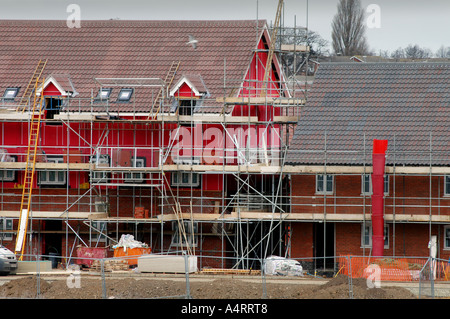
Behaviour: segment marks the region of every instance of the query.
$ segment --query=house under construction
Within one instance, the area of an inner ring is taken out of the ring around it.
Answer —
[[[428,255],[427,244],[432,236],[438,236],[440,258],[448,258],[450,249],[449,92],[450,64],[376,64],[355,62],[320,65],[312,89],[300,82],[295,73],[306,69],[301,65],[291,75],[280,61],[297,60],[307,65],[308,45],[283,45],[278,20],[270,30],[265,21],[83,21],[81,28],[68,28],[65,21],[0,21],[1,44],[0,89],[3,93],[0,116],[1,156],[0,168],[2,243],[22,256],[56,254],[70,260],[79,245],[92,247],[113,247],[123,234],[133,234],[137,240],[148,243],[154,253],[186,252],[199,256],[200,267],[257,268],[261,259],[271,255],[291,257],[329,257],[344,254],[371,254],[372,244],[372,139],[388,139],[382,223],[385,255]],[[420,118],[422,122],[413,128],[409,125]]]

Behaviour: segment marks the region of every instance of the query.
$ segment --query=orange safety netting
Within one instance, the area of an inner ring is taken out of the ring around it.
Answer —
[[[338,260],[340,270],[339,273],[349,276],[351,274],[352,278],[368,278],[368,276],[373,275],[375,270],[377,271],[376,275],[380,281],[410,281],[419,280],[420,271],[425,264],[427,260],[425,259],[386,258],[363,257],[341,256]]]

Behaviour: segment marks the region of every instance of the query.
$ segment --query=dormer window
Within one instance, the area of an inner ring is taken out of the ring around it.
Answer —
[[[179,115],[183,115],[190,116],[193,114],[193,109],[195,108],[196,104],[196,100],[194,99],[182,99],[180,100],[179,101]]]
[[[96,99],[99,100],[105,100],[109,99],[110,95],[111,95],[112,89],[110,88],[101,88],[99,91]]]
[[[133,89],[127,88],[123,88],[125,89],[121,89],[118,96],[118,101],[121,102],[129,102],[131,98],[133,91]]]
[[[17,96],[19,89],[20,88],[7,88],[4,93],[3,99],[4,98],[6,100],[15,100],[13,99]]]

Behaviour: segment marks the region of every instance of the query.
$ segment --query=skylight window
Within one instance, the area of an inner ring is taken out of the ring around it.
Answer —
[[[130,101],[133,91],[133,89],[121,89],[118,96],[118,101],[122,102],[126,102]]]
[[[3,98],[5,99],[12,100],[17,96],[19,89],[20,88],[7,88],[4,93],[4,94]]]
[[[98,93],[97,99],[101,100],[105,100],[109,99],[112,89],[110,88],[101,88]]]

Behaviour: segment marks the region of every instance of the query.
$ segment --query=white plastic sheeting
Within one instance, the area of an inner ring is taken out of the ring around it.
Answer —
[[[276,256],[271,256],[265,259],[264,270],[265,274],[270,275],[298,276],[303,276],[303,268],[299,262],[295,260],[291,259],[287,259],[282,257]]]
[[[137,241],[135,240],[133,235],[127,234],[123,234],[120,239],[118,243],[118,244],[113,246],[114,249],[122,246],[125,252],[129,247],[130,249],[135,248],[144,248],[148,247],[147,245],[139,241]]]

